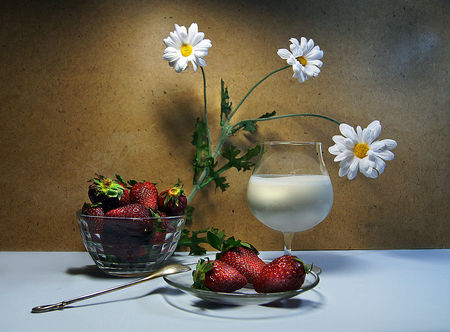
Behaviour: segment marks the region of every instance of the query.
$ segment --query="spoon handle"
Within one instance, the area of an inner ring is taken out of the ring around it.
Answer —
[[[32,313],[40,313],[52,311],[57,310],[62,310],[66,306],[73,303],[108,293],[118,290],[126,288],[161,276],[166,275],[189,271],[190,269],[188,266],[180,264],[171,264],[159,269],[147,276],[143,278],[136,280],[130,282],[103,290],[95,292],[85,295],[68,300],[62,301],[58,303],[33,307],[31,310]]]

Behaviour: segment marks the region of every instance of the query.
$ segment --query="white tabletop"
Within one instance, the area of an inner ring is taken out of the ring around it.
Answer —
[[[37,314],[29,313],[32,307],[61,301],[124,283],[130,279],[108,277],[98,270],[86,252],[0,252],[0,331],[7,331],[162,331],[223,331],[235,328],[241,331],[319,331],[450,331],[450,249],[440,250],[312,251],[294,253],[307,262],[313,262],[323,268],[319,285],[312,290],[280,303],[258,306],[225,306],[207,303],[170,287],[160,278],[129,288],[77,303],[63,310]],[[199,258],[176,253],[174,258],[190,264]],[[281,252],[262,252],[261,257],[271,259],[280,256]]]

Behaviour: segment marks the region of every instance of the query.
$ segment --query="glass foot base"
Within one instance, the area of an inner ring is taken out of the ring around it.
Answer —
[[[319,267],[315,265],[313,265],[312,268],[312,270],[315,274],[320,275],[322,273],[322,269]]]

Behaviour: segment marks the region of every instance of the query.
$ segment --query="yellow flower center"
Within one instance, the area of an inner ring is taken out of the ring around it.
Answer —
[[[354,153],[358,158],[362,159],[366,157],[367,156],[367,152],[370,150],[369,146],[365,143],[358,143],[354,148]]]
[[[188,44],[183,44],[181,48],[181,54],[185,57],[187,57],[192,54],[192,46]]]
[[[297,60],[304,66],[306,66],[307,62],[307,59],[303,56],[299,56],[301,57],[297,57]]]

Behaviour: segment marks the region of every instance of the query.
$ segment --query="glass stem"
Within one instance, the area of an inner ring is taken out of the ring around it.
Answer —
[[[283,233],[284,241],[284,254],[287,255],[292,255],[292,242],[294,237],[294,233]]]

